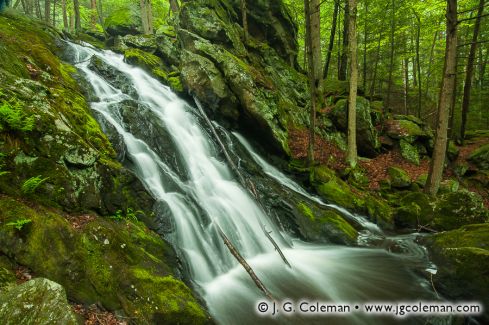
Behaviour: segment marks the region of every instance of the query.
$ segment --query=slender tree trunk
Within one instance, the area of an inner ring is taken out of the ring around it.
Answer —
[[[430,56],[429,56],[427,73],[426,80],[425,94],[425,98],[429,97],[428,96],[429,86],[428,88],[430,78],[431,76],[431,69],[433,62],[434,54],[436,43],[438,36],[438,29],[434,34],[430,52]]]
[[[169,0],[170,4],[170,8],[173,13],[176,14],[179,10],[179,6],[177,0]]]
[[[79,0],[74,0],[74,6],[75,32],[77,32],[77,33],[81,31],[81,22],[80,11],[80,7]]]
[[[70,32],[74,32],[74,28],[75,22],[74,16],[75,15],[71,14],[69,16],[69,30]]]
[[[472,78],[474,66],[474,62],[477,48],[477,41],[480,27],[481,17],[483,12],[484,6],[484,0],[479,0],[479,6],[476,21],[474,27],[472,41],[467,62],[466,71],[462,104],[462,108],[461,129],[460,134],[462,142],[463,143],[465,136],[467,117],[469,109],[472,82]]]
[[[416,67],[418,80],[417,81],[418,94],[417,109],[417,115],[419,119],[421,117],[422,101],[422,92],[421,73],[420,52],[420,42],[421,22],[418,13],[413,10],[415,16],[417,21],[416,36]]]
[[[97,0],[90,0],[91,17],[90,18],[92,28],[94,29],[96,28],[98,12],[97,11]]]
[[[242,18],[243,34],[244,38],[244,42],[247,43],[248,39],[248,29],[247,10],[247,0],[241,0],[241,6]]]
[[[382,29],[379,34],[378,42],[377,46],[376,55],[374,66],[374,70],[372,80],[370,91],[370,99],[372,99],[375,94],[375,90],[377,75],[378,67],[378,63],[380,59],[380,52],[382,36]]]
[[[390,58],[388,78],[388,87],[387,92],[386,107],[389,112],[393,111],[392,110],[391,103],[392,80],[394,66],[395,38],[395,12],[396,14],[395,7],[395,0],[392,0],[392,4],[391,2],[392,7],[390,33]]]
[[[308,66],[309,84],[311,98],[310,121],[308,152],[308,162],[311,167],[314,163],[315,125],[316,112],[319,99],[319,88],[321,84],[322,74],[320,40],[320,11],[319,0],[304,0],[304,6],[306,21],[306,34]]]
[[[146,34],[153,34],[152,8],[151,1],[152,0],[140,0],[141,10],[141,16],[143,29],[143,33]]]
[[[68,30],[69,26],[68,22],[67,11],[66,0],[62,0],[62,10],[63,22],[63,26],[64,30]]]
[[[40,0],[35,0],[36,11],[36,15],[39,20],[43,20],[42,12],[40,2]]]
[[[348,27],[350,70],[349,94],[348,103],[348,140],[347,161],[351,167],[355,167],[357,162],[356,126],[356,109],[357,91],[358,75],[357,52],[356,18],[357,16],[357,4],[356,0],[348,0],[349,4],[349,20]]]
[[[104,24],[103,11],[103,7],[102,0],[98,0],[97,3],[97,10],[99,22],[99,23],[103,28]]]
[[[332,28],[331,28],[329,41],[328,48],[326,55],[325,63],[324,67],[323,76],[324,79],[327,79],[331,56],[333,50],[334,44],[338,14],[339,8],[339,0],[335,0],[334,7],[332,24]]]
[[[340,65],[338,73],[338,80],[346,80],[347,75],[348,53],[348,42],[349,44],[348,33],[349,29],[348,25],[350,20],[349,17],[349,5],[348,0],[346,0],[344,12],[344,19],[343,24],[344,22],[343,31],[343,41],[342,52],[340,61]]]
[[[365,8],[364,29],[364,39],[363,60],[363,76],[362,80],[363,84],[363,90],[366,95],[367,91],[367,54],[368,34],[367,22],[368,20],[368,1],[366,0],[365,3]]]
[[[404,114],[408,115],[408,103],[409,83],[409,61],[408,57],[405,57],[403,64],[404,80]]]
[[[51,5],[50,7],[51,1],[49,0],[45,0],[44,5],[45,3],[44,12],[44,19],[47,24],[49,24],[51,23],[50,19],[51,15]]]
[[[52,25],[56,27],[56,0],[53,0],[53,6],[52,21]]]
[[[444,70],[443,74],[442,85],[440,92],[438,108],[438,114],[436,126],[436,132],[433,155],[425,188],[425,191],[431,195],[437,194],[442,177],[446,154],[448,123],[451,96],[450,95],[454,88],[456,65],[457,39],[457,0],[447,0],[446,29],[446,44]]]

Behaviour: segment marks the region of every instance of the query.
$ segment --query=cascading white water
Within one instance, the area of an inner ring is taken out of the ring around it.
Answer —
[[[219,155],[215,145],[205,130],[201,126],[193,108],[163,85],[142,70],[126,64],[122,56],[109,51],[101,51],[85,46],[71,44],[77,66],[91,84],[99,101],[90,104],[117,132],[123,140],[129,157],[138,176],[156,199],[166,203],[170,210],[175,224],[175,233],[169,236],[177,249],[182,252],[188,265],[190,276],[205,300],[210,312],[217,321],[222,324],[286,322],[297,323],[297,317],[262,317],[256,313],[256,302],[264,298],[243,269],[227,250],[213,225],[218,224],[256,272],[258,276],[277,300],[289,299],[327,300],[341,302],[359,302],[371,300],[391,300],[413,298],[426,294],[417,281],[405,268],[402,261],[382,250],[313,245],[302,242],[281,231],[258,206],[247,192],[234,180],[230,170]],[[167,130],[183,162],[187,176],[183,179],[144,140],[133,135],[122,118],[119,104],[132,98],[115,87],[90,67],[90,59],[93,55],[129,79],[137,94],[137,101],[148,108],[161,126]],[[342,324],[377,324],[383,320],[368,318],[358,313],[346,317],[333,320]],[[264,224],[282,249],[292,267],[288,268],[263,234],[260,223]],[[282,174],[285,183],[296,191],[306,191],[298,188]],[[170,178],[178,190],[168,188],[163,180]],[[307,317],[307,322],[319,321]]]

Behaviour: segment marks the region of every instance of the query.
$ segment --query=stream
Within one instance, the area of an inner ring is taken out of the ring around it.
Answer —
[[[264,198],[265,209],[261,208],[235,178],[198,110],[142,70],[125,63],[121,54],[97,50],[87,45],[70,44],[67,51],[91,89],[91,108],[117,150],[122,161],[132,169],[157,201],[156,213],[162,221],[164,237],[172,243],[184,262],[183,270],[191,281],[193,288],[204,300],[208,310],[218,324],[271,324],[325,323],[325,318],[295,313],[271,316],[267,313],[262,315],[257,312],[257,302],[266,300],[244,269],[229,252],[222,240],[215,225],[219,226],[243,256],[277,301],[323,301],[352,304],[370,302],[384,302],[437,300],[430,283],[420,275],[435,269],[429,261],[424,248],[416,244],[417,234],[390,236],[364,218],[333,204],[326,203],[308,192],[292,179],[267,162],[243,136],[214,124],[229,151],[244,174],[256,181],[257,189]],[[288,196],[300,197],[303,201],[336,210],[359,229],[358,247],[310,243],[286,230],[281,218],[267,202],[271,200],[286,201]],[[393,323],[422,324],[427,322],[441,324],[450,323],[449,319],[408,318],[398,319],[388,316],[374,316],[352,311],[347,317],[339,315],[327,318],[328,324],[389,324]],[[291,265],[287,267],[261,230],[261,223],[269,231]]]

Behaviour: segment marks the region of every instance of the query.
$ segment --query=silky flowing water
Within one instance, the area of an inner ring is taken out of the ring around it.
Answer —
[[[243,268],[228,251],[215,227],[217,223],[247,261],[277,301],[330,301],[339,303],[390,302],[435,299],[429,283],[415,274],[431,266],[422,247],[415,244],[412,236],[388,237],[374,224],[337,206],[324,203],[263,159],[241,135],[220,129],[228,137],[226,142],[244,149],[270,181],[315,203],[334,208],[361,227],[360,248],[312,244],[293,237],[263,211],[248,192],[236,180],[197,110],[147,73],[124,62],[122,55],[70,43],[69,48],[72,59],[92,89],[93,95],[91,106],[102,125],[117,135],[126,161],[165,212],[160,217],[170,224],[164,237],[171,242],[184,261],[184,269],[197,293],[203,298],[212,317],[220,324],[297,323],[325,323],[325,318],[294,314],[270,317],[257,313],[257,302],[266,300]],[[340,316],[326,319],[333,324],[389,324],[399,321],[391,317],[375,317],[355,312],[346,317]],[[92,58],[97,58],[117,74],[127,79],[124,87],[105,78],[90,63]],[[262,223],[282,250],[292,267],[286,266],[262,231]],[[403,319],[408,323],[424,323],[424,319]],[[154,134],[163,134],[168,136],[155,139]],[[172,149],[172,153],[162,150],[161,146]]]

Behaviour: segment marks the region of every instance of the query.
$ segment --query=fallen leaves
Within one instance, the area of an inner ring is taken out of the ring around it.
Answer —
[[[82,316],[85,320],[83,325],[128,325],[127,321],[118,319],[114,314],[106,311],[101,311],[96,305],[92,305],[87,308],[80,304],[75,304],[71,306],[75,313]]]

